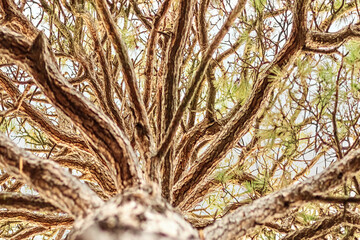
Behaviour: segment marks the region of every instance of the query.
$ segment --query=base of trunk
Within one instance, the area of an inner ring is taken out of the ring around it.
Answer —
[[[111,199],[100,208],[91,213],[85,218],[76,220],[75,224],[73,229],[66,239],[70,240],[100,240],[136,239],[139,240],[144,239],[148,240],[177,239],[199,239],[198,232],[178,213],[156,193],[151,186],[147,186],[140,188],[127,190],[122,194]]]

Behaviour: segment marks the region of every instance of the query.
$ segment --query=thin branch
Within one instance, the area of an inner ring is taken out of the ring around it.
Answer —
[[[27,228],[20,232],[12,236],[12,240],[19,240],[28,239],[28,238],[33,236],[37,234],[39,234],[49,229],[42,226],[35,226],[37,227],[33,227]]]
[[[136,15],[139,19],[144,25],[146,28],[146,29],[150,30],[152,29],[152,25],[150,21],[143,15],[138,5],[136,0],[130,0],[130,2]]]

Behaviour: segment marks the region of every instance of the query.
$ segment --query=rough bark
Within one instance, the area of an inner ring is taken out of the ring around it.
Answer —
[[[176,131],[180,123],[181,118],[186,108],[190,102],[196,92],[196,89],[200,87],[205,74],[205,72],[211,59],[212,55],[220,44],[222,40],[227,33],[239,14],[241,13],[245,6],[247,0],[239,0],[220,30],[216,35],[205,52],[192,78],[188,88],[175,113],[167,130],[164,138],[159,149],[158,148],[157,156],[160,157],[166,154],[167,151],[170,147],[173,140],[175,136]]]
[[[21,220],[27,222],[31,224],[35,224],[40,225],[44,227],[50,227],[56,225],[60,227],[61,226],[70,226],[72,225],[74,220],[72,217],[61,215],[37,213],[26,211],[21,211],[16,210],[12,211],[0,211],[0,218],[3,220],[13,221],[17,220]]]
[[[25,38],[2,27],[0,29],[0,53],[17,62],[31,73],[39,86],[53,103],[57,107],[74,122],[85,134],[88,141],[100,160],[112,172],[116,172],[118,188],[120,189],[130,185],[138,184],[141,175],[137,160],[129,141],[122,131],[105,115],[98,111],[94,105],[73,89],[73,88],[64,78],[57,67],[53,54],[48,50],[47,41],[43,33],[39,33],[33,44]]]
[[[97,208],[102,204],[102,200],[76,178],[56,164],[51,161],[37,157],[26,152],[18,147],[8,138],[0,134],[0,163],[7,171],[7,172],[15,177],[22,179],[28,184],[38,191],[41,195],[44,198],[53,205],[59,208],[72,216],[78,217],[87,215],[89,210]]]
[[[0,193],[0,207],[14,210],[19,209],[35,211],[40,211],[57,212],[60,210],[59,209],[48,202],[45,201],[41,198],[37,196],[26,195],[9,192],[4,192]]]
[[[348,191],[360,193],[359,184],[354,174],[360,170],[360,150],[349,151],[358,147],[359,137],[357,130],[359,118],[344,121],[337,119],[339,88],[351,71],[342,72],[342,64],[338,73],[335,110],[331,116],[336,140],[329,143],[322,139],[322,144],[329,145],[319,151],[316,145],[302,151],[317,152],[313,160],[304,162],[308,165],[300,170],[288,171],[298,156],[286,156],[277,144],[271,151],[278,151],[276,158],[261,149],[269,139],[257,135],[259,129],[274,121],[273,131],[288,118],[281,108],[282,119],[271,119],[259,128],[258,120],[275,90],[283,91],[280,71],[289,74],[294,58],[305,52],[332,53],[346,41],[360,38],[359,24],[352,24],[335,32],[327,32],[334,21],[355,10],[360,13],[356,1],[320,7],[314,12],[315,1],[299,0],[280,2],[285,7],[277,9],[267,0],[262,13],[257,1],[238,0],[236,6],[234,1],[186,0],[139,1],[71,0],[52,1],[40,0],[41,12],[47,14],[50,34],[49,40],[22,14],[26,1],[0,0],[0,68],[0,83],[1,131],[3,120],[27,118],[55,143],[51,150],[25,147],[29,151],[48,155],[43,158],[28,153],[0,133],[1,188],[11,192],[0,192],[0,221],[22,221],[28,228],[13,235],[12,239],[21,239],[47,231],[60,229],[56,239],[62,239],[65,229],[72,229],[67,239],[233,239],[250,236],[255,228],[263,230],[269,228],[286,235],[285,239],[305,239],[326,234],[328,230],[337,226],[351,226],[349,233],[354,233],[359,225],[359,217],[348,207],[360,202],[359,196],[352,197]],[[217,104],[223,100],[218,97],[217,83],[222,80],[218,73],[223,73],[224,81],[231,81],[234,74],[244,79],[251,78],[252,89],[245,99],[236,99],[231,109],[217,109]],[[310,226],[299,225],[294,217],[296,210],[311,202],[329,203],[337,210],[334,215],[320,220]],[[121,22],[133,21],[140,41],[146,49],[136,49],[139,59],[131,59],[122,35]],[[283,173],[281,185],[268,181],[271,190],[251,193],[240,191],[233,196],[226,187],[246,188],[244,180],[251,184],[262,177],[274,177],[280,168]],[[255,175],[250,169],[242,169],[227,180],[221,181],[215,176],[227,154],[240,148],[242,152],[236,165],[230,162],[223,174],[231,175],[243,163],[255,162],[259,174]],[[318,174],[292,186],[288,185],[303,178],[323,154],[331,153],[330,148],[338,152],[338,160]],[[207,212],[195,206],[201,202],[207,204],[206,195],[215,189],[224,194],[224,206],[218,207],[223,211],[196,215],[196,211]],[[303,108],[306,113],[308,91],[303,91],[301,99],[291,95],[290,107],[292,128],[302,128],[295,123]],[[355,133],[344,136],[355,140],[352,146],[344,147],[339,125],[354,121]],[[283,41],[270,37],[273,25],[267,23],[283,18],[286,22],[280,29]],[[234,56],[235,60],[244,62],[228,73],[222,61]],[[65,58],[72,62],[72,77],[67,81],[61,63]],[[23,186],[36,189],[40,196],[18,193]],[[212,11],[226,14],[226,18],[213,25]],[[64,114],[73,129],[67,132],[60,129]],[[280,225],[276,221],[285,216],[291,218],[291,223]],[[332,14],[318,25],[318,21],[323,12]],[[284,82],[294,85],[299,76],[292,76]],[[39,103],[45,103],[51,110],[38,111]],[[253,140],[247,145],[242,142],[248,132]],[[357,95],[357,86],[351,82],[351,95]],[[34,85],[39,88],[31,95],[26,93]],[[305,79],[299,86],[299,93],[307,86]],[[19,71],[24,71],[32,76],[19,77]],[[168,20],[175,25],[167,32]],[[205,98],[201,90],[208,87],[208,94]],[[130,11],[135,11],[135,19],[128,16]],[[256,147],[257,154],[246,156]],[[351,80],[356,79],[355,66]],[[191,60],[190,73],[185,73]],[[151,6],[143,11],[139,6]],[[145,79],[139,78],[145,70]],[[307,16],[315,17],[311,23]],[[257,55],[252,60],[251,51]],[[348,179],[354,181],[350,187]],[[330,191],[333,196],[325,195]],[[259,51],[250,50],[259,47]]]
[[[190,224],[165,201],[160,197],[160,193],[156,191],[153,186],[148,185],[141,188],[125,190],[121,195],[109,201],[102,207],[95,212],[84,219],[79,220],[75,223],[74,228],[67,239],[72,240],[93,240],[102,239],[106,240],[127,239],[146,239],[150,240],[181,239],[199,239],[197,231],[192,228]]]
[[[191,20],[193,16],[193,0],[181,0],[179,3],[179,11],[173,31],[173,35],[171,39],[166,58],[166,64],[163,81],[162,91],[162,111],[163,109],[162,118],[162,132],[165,133],[169,127],[171,121],[174,115],[178,97],[177,91],[177,87],[179,83],[181,72],[180,73],[187,38],[189,33]],[[161,159],[160,176],[163,195],[166,199],[170,199],[170,190],[172,186],[171,177],[173,166],[173,147],[171,147],[169,152]],[[153,168],[158,167],[155,165],[150,167]]]
[[[296,11],[294,18],[294,24],[291,35],[289,39],[280,53],[276,57],[265,73],[258,79],[253,88],[251,95],[244,105],[234,116],[217,136],[208,149],[193,165],[186,175],[184,175],[174,187],[173,192],[173,204],[182,208],[181,204],[185,198],[191,198],[197,191],[198,186],[205,180],[207,176],[213,172],[220,161],[241,137],[245,135],[261,111],[266,105],[270,97],[273,87],[274,82],[280,77],[274,73],[286,69],[300,52],[305,43],[306,25],[307,1],[297,1],[292,10]]]
[[[284,240],[306,239],[315,238],[323,233],[323,232],[343,223],[351,225],[358,225],[360,222],[360,220],[357,214],[351,213],[346,213],[346,215],[340,214],[333,216],[327,217],[316,222],[308,227],[305,227],[297,231],[293,231],[293,232],[285,236],[283,239]]]
[[[215,222],[212,226],[205,228],[204,235],[206,239],[233,239],[245,235],[248,231],[256,226],[270,222],[275,218],[280,217],[290,210],[294,207],[300,206],[305,203],[314,199],[314,194],[328,191],[342,183],[348,177],[350,177],[360,169],[360,150],[357,150],[350,153],[345,157],[330,166],[321,173],[302,182],[291,186],[277,192],[275,192],[242,207],[227,215],[220,220]]]
[[[56,126],[38,110],[31,106],[31,104],[26,101],[22,101],[20,108],[26,113],[31,120],[33,122],[41,129],[49,135],[51,139],[60,144],[63,144],[70,147],[76,147],[80,149],[86,151],[90,151],[86,143],[81,137],[74,134],[67,133],[60,129]],[[21,93],[15,85],[8,76],[1,72],[0,73],[0,85],[11,97],[15,101],[21,97]]]
[[[108,35],[113,43],[115,49],[121,66],[130,100],[133,106],[135,115],[136,123],[136,132],[138,137],[145,149],[149,154],[154,149],[151,131],[147,114],[145,105],[139,92],[138,86],[136,84],[136,77],[133,64],[128,55],[126,46],[123,41],[109,10],[107,6],[106,1],[102,0],[97,0],[96,5],[100,16],[103,22]],[[147,160],[150,156],[146,156]]]

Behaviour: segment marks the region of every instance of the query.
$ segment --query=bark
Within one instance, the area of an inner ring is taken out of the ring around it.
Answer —
[[[284,240],[309,239],[318,236],[323,233],[323,232],[341,224],[358,225],[360,222],[360,220],[357,214],[351,213],[346,213],[346,215],[340,214],[322,219],[312,224],[308,227],[305,227],[297,231],[295,231],[287,235],[282,239]]]
[[[5,17],[2,21],[1,25],[3,26],[7,26],[16,31],[19,31],[33,39],[35,38],[38,32],[38,31],[17,8],[11,0],[1,0],[0,3],[0,9],[5,13]]]
[[[181,72],[181,67],[187,39],[189,33],[191,20],[193,16],[193,0],[181,0],[179,3],[179,11],[173,31],[172,36],[165,61],[166,65],[164,73],[162,89],[163,90],[162,95],[162,133],[165,133],[169,126],[174,114],[177,103],[178,96],[177,91],[177,87],[179,83]],[[170,199],[170,190],[172,186],[171,175],[173,167],[173,147],[172,147],[160,161],[161,162],[160,169],[160,176],[153,176],[154,168],[158,168],[155,161],[151,163],[150,170],[150,177],[155,180],[160,177],[160,181],[163,195],[165,199]]]
[[[165,136],[157,153],[157,158],[165,155],[172,144],[177,129],[180,123],[181,118],[183,115],[188,105],[194,96],[196,92],[197,88],[199,88],[203,80],[206,70],[211,59],[212,55],[220,44],[222,40],[229,30],[238,16],[244,8],[247,0],[239,0],[222,27],[216,35],[205,52],[192,78],[188,88],[176,111],[166,132]]]
[[[57,212],[60,210],[59,209],[48,202],[45,201],[41,198],[37,196],[33,196],[14,193],[8,192],[4,192],[0,193],[0,207],[5,208],[13,210],[19,209],[35,211],[39,211],[46,212],[44,211],[53,212]]]
[[[87,139],[95,153],[105,166],[116,176],[117,184],[119,189],[139,183],[141,174],[138,164],[137,159],[128,139],[120,129],[106,116],[100,112],[91,102],[87,100],[72,87],[64,78],[57,67],[53,54],[48,50],[47,41],[43,33],[39,33],[33,44],[21,35],[12,32],[5,28],[0,27],[0,53],[17,62],[32,74],[36,82],[54,105],[58,108],[75,123],[84,132]]]
[[[36,234],[41,234],[39,233],[43,232],[47,230],[47,228],[40,226],[36,226],[38,227],[31,227],[22,231],[19,233],[15,234],[12,238],[12,240],[22,240],[31,237]]]
[[[59,144],[63,144],[70,147],[75,147],[85,151],[89,151],[88,147],[84,140],[80,136],[74,135],[76,134],[67,133],[60,129],[56,126],[46,117],[38,110],[34,108],[31,104],[26,101],[22,101],[20,108],[22,110],[27,114],[30,119],[35,125],[48,134],[51,139],[55,142]],[[9,94],[11,98],[15,101],[21,97],[21,93],[9,77],[4,74],[5,73],[0,72],[0,86]]]
[[[190,224],[165,201],[159,197],[160,195],[153,186],[148,185],[141,188],[124,190],[123,194],[109,201],[102,207],[93,214],[84,219],[79,220],[75,222],[74,227],[68,238],[70,240],[93,240],[102,239],[106,240],[127,239],[145,239],[149,240],[170,239],[199,239],[197,231],[192,228]]]
[[[51,214],[47,213],[48,214],[37,213],[25,211],[13,210],[15,211],[0,211],[0,217],[2,220],[15,221],[21,220],[27,222],[31,224],[35,224],[40,225],[44,227],[51,227],[55,225],[58,226],[70,226],[72,225],[74,220],[73,218],[68,216]]]
[[[174,183],[177,183],[180,178],[181,174],[186,170],[190,159],[191,154],[198,141],[202,138],[206,136],[213,135],[221,129],[220,123],[216,122],[209,122],[205,120],[198,124],[187,132],[188,133],[184,134],[178,146],[179,146],[176,152],[176,157],[175,161],[176,163],[174,173],[173,172]]]
[[[297,12],[294,17],[294,24],[290,38],[280,53],[276,57],[265,73],[258,79],[253,88],[251,95],[244,105],[234,116],[217,136],[208,149],[193,165],[186,175],[185,174],[173,188],[173,205],[183,207],[183,203],[192,198],[198,190],[199,186],[203,184],[207,176],[213,172],[220,161],[225,155],[234,145],[240,138],[246,134],[256,118],[257,118],[266,105],[270,97],[273,87],[274,82],[281,77],[274,74],[279,71],[285,71],[300,52],[305,43],[306,25],[307,1],[297,1],[292,10]]]
[[[11,237],[19,239],[43,232],[50,228],[72,228],[67,240],[119,239],[233,239],[248,235],[257,227],[268,227],[287,234],[286,239],[306,239],[343,223],[352,227],[353,234],[360,219],[347,208],[352,203],[360,203],[360,198],[346,196],[346,181],[360,170],[360,149],[350,152],[317,175],[256,200],[257,196],[228,204],[220,216],[215,213],[213,219],[189,213],[211,190],[220,188],[224,183],[215,178],[214,171],[224,157],[254,125],[271,97],[275,84],[280,81],[279,71],[287,71],[295,58],[302,52],[315,51],[331,52],[346,41],[360,38],[360,27],[352,24],[334,33],[326,32],[330,25],[338,18],[357,7],[356,2],[348,3],[320,25],[321,32],[310,30],[307,20],[309,0],[294,0],[290,23],[293,29],[285,45],[257,79],[245,104],[237,103],[226,117],[217,122],[215,113],[216,91],[214,82],[217,64],[238,50],[243,44],[238,41],[225,51],[213,58],[224,38],[237,20],[242,24],[249,13],[245,8],[247,1],[241,0],[228,12],[223,4],[227,17],[212,40],[207,35],[217,28],[207,24],[208,8],[216,9],[214,1],[200,0],[196,31],[192,26],[194,0],[158,1],[159,9],[152,19],[144,15],[135,1],[113,1],[95,0],[97,19],[79,7],[83,0],[61,1],[67,11],[77,17],[74,31],[64,15],[57,15],[57,10],[62,11],[60,1],[54,1],[52,6],[45,0],[40,0],[43,11],[47,13],[52,25],[56,26],[59,35],[63,35],[69,45],[72,59],[78,61],[80,69],[74,79],[67,81],[62,73],[51,49],[45,36],[30,23],[12,1],[0,0],[0,7],[5,16],[2,23],[21,34],[0,26],[0,62],[3,57],[33,75],[26,89],[35,84],[47,98],[37,100],[50,104],[66,116],[80,131],[80,135],[62,131],[44,114],[36,109],[14,83],[18,82],[0,71],[0,85],[7,98],[20,105],[16,110],[23,113],[55,142],[71,148],[71,152],[50,156],[53,148],[46,159],[30,154],[18,147],[8,138],[0,134],[0,164],[6,172],[0,176],[0,185],[12,178],[16,178],[5,190],[18,191],[25,184],[37,190],[40,196],[32,196],[19,193],[0,193],[0,219],[11,221],[22,221],[31,227]],[[143,90],[138,85],[142,80],[137,79],[134,63],[128,53],[117,24],[118,11],[126,9],[128,2],[139,19],[150,34],[144,60],[138,60],[140,68],[145,67],[146,77]],[[273,222],[310,201],[344,205],[344,212],[318,221],[316,224],[293,231],[292,225],[283,227]],[[181,79],[184,64],[195,55],[191,52],[197,49],[195,39],[189,47],[190,51],[184,60],[190,30],[197,34],[202,56],[192,77]],[[103,111],[101,111],[70,84],[85,80],[89,83]],[[174,2],[178,12],[173,31],[168,34],[160,31],[162,22]],[[263,24],[263,19],[287,12],[288,8],[261,13],[259,19],[247,24],[250,32],[257,31],[258,24]],[[205,108],[202,112],[204,120],[194,126],[196,114],[189,114],[189,130],[184,123],[190,103],[193,111],[199,101]],[[82,19],[86,22],[88,32],[94,43],[94,53],[87,54],[89,45],[82,37]],[[258,178],[244,171],[232,179],[240,186],[243,181],[252,181]],[[263,144],[254,132],[253,139],[240,156]],[[344,183],[345,197],[324,194]],[[152,98],[155,63],[159,65],[156,99]],[[201,90],[205,76],[208,81],[208,98],[201,103]],[[272,165],[271,176],[282,166],[281,157]],[[83,174],[77,178],[61,167],[78,170]],[[291,180],[299,179],[316,161],[312,162]],[[155,61],[157,43],[162,49],[161,61]],[[102,40],[96,25],[103,23],[105,36]],[[120,66],[126,88],[116,82],[120,77]],[[114,98],[114,89],[118,93],[121,111]],[[246,66],[239,75],[250,77]],[[341,142],[337,139],[337,148],[341,152]],[[247,61],[248,49],[241,60]],[[354,176],[356,188],[359,193],[359,184]],[[226,174],[231,174],[236,168],[230,168]],[[197,158],[198,154],[206,146],[204,153]],[[61,229],[58,238],[66,231]],[[62,48],[60,39],[57,48]],[[335,126],[337,119],[333,114]],[[158,37],[160,32],[165,38]]]
[[[116,186],[112,177],[104,166],[94,159],[84,159],[80,156],[67,156],[61,157],[62,156],[58,157],[50,158],[60,165],[64,167],[69,167],[69,168],[77,170],[81,172],[85,175],[90,175],[89,178],[96,181],[96,182],[101,188],[107,196],[111,196],[115,195],[117,191]]]
[[[26,152],[18,147],[8,138],[0,134],[0,164],[5,168],[7,172],[13,176],[23,180],[39,192],[43,198],[53,205],[72,216],[84,216],[92,209],[94,209],[102,204],[102,200],[75,177],[51,161],[37,157]]]
[[[148,105],[150,101],[151,92],[152,88],[152,80],[154,73],[155,50],[156,45],[158,38],[157,30],[158,32],[161,23],[170,7],[171,7],[172,0],[165,0],[162,4],[157,13],[154,17],[152,26],[151,31],[149,37],[147,51],[146,55],[147,55],[145,71],[145,75],[146,79],[145,81],[144,100],[145,107],[148,107]]]
[[[243,236],[256,226],[262,225],[267,222],[271,222],[274,218],[281,217],[294,207],[300,206],[317,197],[313,194],[326,192],[339,185],[348,177],[350,177],[360,169],[360,150],[355,150],[342,159],[331,165],[321,173],[304,181],[268,195],[238,209],[227,215],[204,230],[204,235],[206,239],[233,239],[237,237]]]
[[[356,25],[349,25],[336,32],[328,33],[319,32],[311,31],[307,34],[307,42],[306,47],[312,48],[323,47],[327,48],[332,47],[338,47],[346,41],[353,39],[359,39],[360,37],[360,26]]]
[[[133,64],[127,52],[127,49],[123,41],[115,23],[111,15],[107,6],[106,1],[102,0],[96,0],[96,6],[99,14],[103,22],[108,35],[111,40],[113,44],[122,69],[129,97],[134,110],[134,116],[136,120],[136,132],[139,139],[142,143],[141,145],[144,146],[144,151],[150,153],[154,149],[151,131],[149,122],[145,106],[136,83],[136,77]],[[146,155],[146,159],[150,158]]]

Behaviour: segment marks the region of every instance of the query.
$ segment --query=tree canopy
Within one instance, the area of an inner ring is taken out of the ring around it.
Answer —
[[[11,239],[305,239],[355,239],[360,236],[359,194],[360,144],[360,3],[355,0],[98,0],[0,0],[0,238]]]

